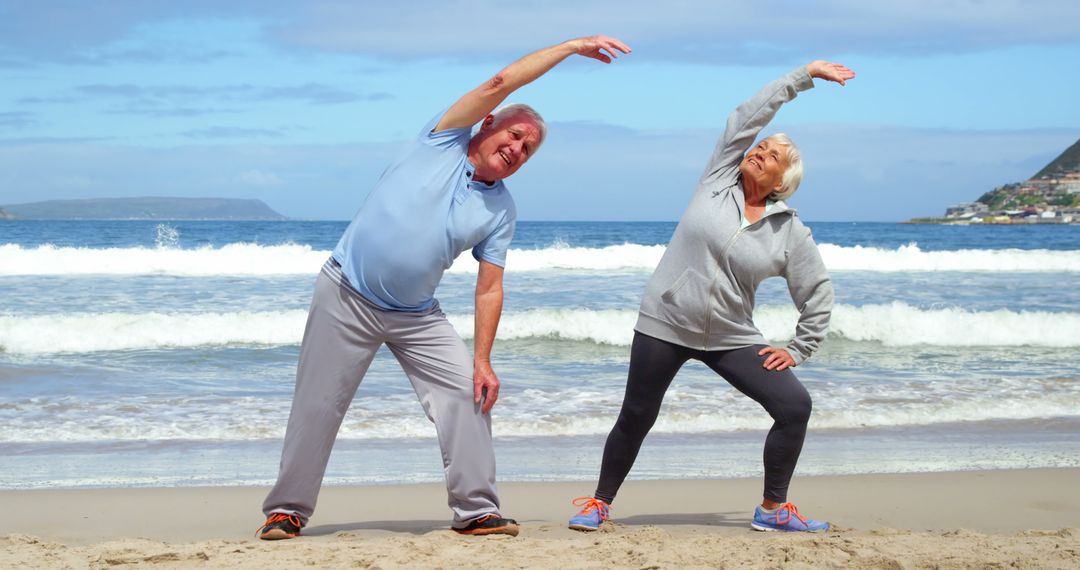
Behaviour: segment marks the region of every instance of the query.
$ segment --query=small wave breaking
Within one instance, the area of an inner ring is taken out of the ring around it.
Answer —
[[[22,354],[76,353],[122,350],[159,350],[238,345],[271,346],[300,344],[306,318],[304,310],[214,313],[83,313],[33,316],[0,315],[0,351]],[[856,342],[877,342],[887,346],[912,346],[923,345],[957,347],[1004,346],[1080,347],[1080,313],[999,310],[993,311],[971,311],[960,309],[922,309],[896,302],[889,304],[854,306],[841,304],[834,309],[829,336]],[[529,339],[570,341],[621,346],[629,346],[638,312],[631,310],[541,309],[503,314],[498,333],[501,340]],[[769,341],[781,343],[792,336],[798,316],[793,307],[765,305],[755,312],[755,323]],[[464,338],[472,338],[472,314],[449,315],[452,324]]]
[[[297,244],[265,245],[250,243],[233,243],[224,246],[183,249],[171,247],[82,248],[47,245],[25,247],[15,244],[0,244],[0,276],[29,275],[169,275],[200,277],[250,275],[255,276],[315,274],[331,252]],[[1016,249],[980,250],[924,251],[913,243],[892,249],[821,244],[819,249],[829,271],[908,272],[1080,272],[1080,250],[1024,250]],[[655,268],[666,250],[664,245],[623,244],[592,248],[556,244],[542,249],[510,249],[507,258],[507,271],[576,271],[603,272],[622,271],[649,272]],[[467,251],[448,270],[452,273],[475,273],[478,265]],[[170,244],[167,235],[161,243]]]
[[[23,443],[121,441],[231,441],[280,440],[284,433],[289,408],[286,401],[248,397],[216,399],[138,399],[119,405],[114,400],[79,401],[48,399],[15,402],[21,413],[13,416],[0,434],[0,443]],[[1003,397],[996,391],[970,390],[959,396],[922,399],[900,405],[865,400],[859,394],[826,385],[816,385],[812,428],[839,430],[925,426],[963,422],[1012,421],[1076,417],[1078,396],[1065,390],[1050,394],[1021,394]],[[494,426],[497,437],[539,438],[607,435],[618,413],[622,391],[598,397],[581,388],[551,391],[527,390],[520,394],[509,390],[496,409]],[[651,433],[680,434],[723,433],[768,429],[772,420],[756,406],[747,405],[742,395],[709,382],[691,390],[676,385],[667,396],[668,409],[659,419]],[[374,439],[393,440],[435,438],[435,428],[417,408],[414,394],[358,398],[341,427],[338,439]]]

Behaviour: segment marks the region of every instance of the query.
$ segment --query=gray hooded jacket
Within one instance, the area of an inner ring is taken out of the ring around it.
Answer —
[[[806,68],[800,68],[767,85],[730,115],[725,131],[659,265],[648,283],[635,331],[687,347],[705,350],[727,350],[768,343],[752,321],[756,289],[768,277],[783,276],[800,315],[794,339],[785,347],[798,365],[815,352],[826,333],[834,300],[832,284],[810,232],[794,211],[780,200],[760,220],[744,229],[740,228],[746,203],[738,165],[762,128],[769,123],[781,105],[795,98],[798,92],[814,87]]]

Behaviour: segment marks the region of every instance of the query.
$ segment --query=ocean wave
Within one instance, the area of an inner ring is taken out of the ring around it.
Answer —
[[[269,245],[234,243],[222,246],[193,249],[133,247],[129,248],[79,248],[48,245],[25,247],[15,244],[0,245],[0,275],[146,275],[211,276],[315,274],[331,252],[297,244]],[[985,250],[923,251],[914,243],[893,249],[822,244],[818,247],[826,266],[832,271],[908,272],[945,271],[978,272],[1080,272],[1080,250],[1025,250],[1013,249]],[[507,271],[586,271],[597,272],[626,271],[647,272],[655,269],[666,249],[663,245],[622,244],[596,248],[572,247],[561,244],[539,249],[511,249],[507,256]],[[478,265],[467,251],[448,270],[452,273],[475,273]]]
[[[506,270],[511,271],[586,270],[591,271],[653,271],[666,251],[666,246],[629,244],[613,245],[600,248],[571,247],[564,244],[540,249],[510,249],[507,254]],[[471,254],[467,253],[459,257],[449,271],[467,273],[475,273],[479,265],[472,260]]]
[[[12,244],[0,245],[0,275],[152,275],[156,274],[199,277],[218,276],[316,274],[331,253],[302,245],[277,245],[271,246],[246,243],[233,243],[218,248],[208,247],[193,249],[132,247],[128,248],[80,248],[45,245],[27,248]]]
[[[943,271],[954,272],[1080,272],[1080,250],[971,249],[944,251],[923,251],[914,243],[891,249],[857,246],[848,247],[829,244],[819,244],[819,250],[828,269],[832,271],[917,272]]]
[[[0,351],[22,354],[72,353],[120,350],[163,349],[237,345],[294,345],[300,343],[306,319],[305,310],[216,313],[86,313],[34,316],[0,315]],[[878,342],[890,347],[924,345],[958,347],[1003,346],[1080,347],[1080,313],[999,310],[978,312],[959,309],[921,309],[898,302],[889,304],[857,306],[839,305],[834,309],[829,336],[859,342]],[[502,340],[527,339],[550,339],[622,346],[630,345],[637,314],[634,310],[542,309],[503,314],[497,336]],[[765,305],[755,311],[755,322],[766,338],[774,342],[785,342],[793,333],[798,316],[793,307]],[[449,315],[450,322],[465,339],[472,337],[473,319],[472,314]]]
[[[910,346],[925,345],[959,347],[998,346],[1024,346],[1069,347],[1080,346],[1080,313],[1058,313],[1038,311],[970,311],[956,308],[936,309],[920,309],[901,302],[860,306],[838,305],[833,309],[829,337],[859,342],[878,342],[888,346]],[[626,346],[631,344],[638,312],[629,310],[555,309],[506,314],[500,323],[499,339],[543,338]],[[793,336],[798,317],[795,307],[766,305],[758,307],[754,314],[755,323],[765,338],[772,342],[785,342]],[[472,316],[451,316],[450,320],[463,336],[471,336]]]
[[[290,345],[299,343],[306,321],[306,310],[288,311],[179,314],[173,313],[86,313],[20,317],[16,316],[0,316],[0,351],[21,354],[78,353],[123,350],[184,348],[235,345]]]
[[[172,397],[154,401],[130,397],[119,400],[77,401],[71,398],[38,398],[13,403],[18,413],[9,416],[0,435],[0,443],[92,442],[97,441],[227,441],[280,440],[284,433],[289,411],[288,400],[247,397],[221,399]],[[1017,389],[1022,394],[1002,397],[1000,391],[972,389],[953,392],[950,398],[925,396],[918,401],[898,403],[870,399],[826,385],[814,385],[815,407],[810,426],[814,429],[844,430],[927,426],[965,422],[1014,421],[1077,417],[1080,396],[1064,387],[1056,393],[1039,395]],[[622,396],[621,389],[598,395],[582,389],[505,391],[493,415],[493,431],[497,437],[533,438],[607,435],[617,416]],[[666,407],[651,432],[655,434],[696,434],[767,430],[772,422],[768,415],[729,387],[709,382],[691,390],[676,384],[666,396]],[[417,407],[414,394],[356,398],[341,427],[337,438],[393,440],[435,438],[435,428]],[[902,385],[891,388],[896,399],[912,399],[911,389]]]

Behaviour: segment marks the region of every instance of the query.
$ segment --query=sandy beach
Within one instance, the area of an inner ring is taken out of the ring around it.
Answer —
[[[465,565],[524,568],[709,568],[833,567],[866,568],[974,567],[1074,568],[1080,565],[1080,503],[1070,489],[1080,477],[1077,469],[1020,470],[795,478],[792,497],[804,513],[833,522],[834,530],[813,536],[752,532],[747,525],[759,488],[758,479],[654,481],[627,482],[615,506],[614,519],[595,534],[576,533],[565,528],[572,498],[591,493],[591,483],[505,483],[500,485],[504,514],[517,518],[523,526],[521,537],[462,538],[447,530],[448,511],[442,485],[327,487],[321,495],[319,509],[300,539],[270,543],[253,538],[261,520],[258,508],[266,489],[248,487],[0,491],[5,516],[0,521],[0,563],[6,568],[111,568],[115,567],[206,568],[250,568],[286,565],[319,568],[451,568]]]

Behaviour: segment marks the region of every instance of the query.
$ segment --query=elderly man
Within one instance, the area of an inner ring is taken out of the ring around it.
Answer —
[[[539,149],[547,130],[541,117],[526,105],[512,105],[491,114],[513,91],[535,80],[573,53],[606,62],[631,49],[615,38],[596,36],[570,40],[523,57],[459,99],[449,109],[433,118],[381,177],[318,276],[300,353],[295,392],[284,444],[278,480],[262,506],[267,519],[258,534],[268,540],[296,537],[312,515],[333,443],[347,409],[379,347],[385,342],[408,376],[429,419],[435,424],[442,452],[454,530],[462,534],[518,534],[518,523],[500,515],[495,483],[495,467],[489,412],[497,401],[500,383],[490,364],[490,353],[501,311],[503,267],[517,218],[513,201],[502,180],[515,173]],[[440,309],[433,294],[445,270],[468,248],[479,262],[475,299],[474,358]]]

